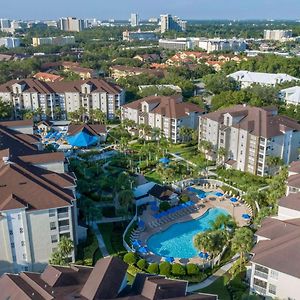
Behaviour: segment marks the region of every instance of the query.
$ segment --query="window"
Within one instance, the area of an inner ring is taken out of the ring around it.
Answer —
[[[24,253],[22,257],[24,258],[22,259],[26,259],[26,254]]]
[[[276,286],[272,284],[269,284],[269,293],[274,294],[272,295],[276,295]]]
[[[56,243],[58,241],[57,236],[58,235],[51,235],[51,241],[52,243]]]
[[[23,233],[24,232],[23,228],[18,229],[20,230],[20,233]]]
[[[25,245],[25,241],[21,241],[21,246],[24,247]]]
[[[13,242],[11,244],[11,248],[14,248],[15,246]]]
[[[18,220],[21,220],[21,214],[18,214]]]
[[[274,270],[271,270],[270,273],[270,277],[274,279],[278,279],[278,272]]]
[[[54,217],[56,214],[56,210],[52,209],[49,209],[49,217]]]
[[[9,230],[9,234],[12,235],[13,235],[13,231],[11,230]]]
[[[50,222],[50,230],[55,230],[56,228],[56,222]]]

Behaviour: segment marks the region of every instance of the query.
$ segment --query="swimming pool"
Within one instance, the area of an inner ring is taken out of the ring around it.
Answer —
[[[214,192],[215,191],[207,192],[206,192],[200,189],[197,189],[193,187],[189,187],[188,186],[187,191],[192,192],[196,194],[201,198],[204,198],[210,195],[219,196],[220,194],[221,193],[216,191]]]
[[[219,215],[223,214],[228,215],[228,213],[226,210],[219,208],[213,208],[208,210],[205,214],[197,219],[181,223],[175,224],[171,226],[166,230],[153,235],[148,239],[147,244],[149,250],[157,255],[164,257],[187,258],[191,258],[197,256],[198,251],[194,248],[193,243],[193,238],[197,233],[201,232],[206,231],[211,228],[210,225],[210,221],[214,221]]]

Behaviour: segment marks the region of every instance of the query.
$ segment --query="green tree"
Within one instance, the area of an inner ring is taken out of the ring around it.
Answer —
[[[219,149],[218,147],[217,154],[218,158],[218,162],[223,166],[225,162],[228,155],[228,152],[226,148],[222,147],[220,147]]]
[[[4,119],[8,119],[12,117],[13,112],[13,108],[11,104],[6,102],[4,102],[0,97],[0,120]]]
[[[245,255],[251,251],[253,244],[253,232],[247,227],[243,227],[237,229],[232,239],[232,251],[240,253],[240,267],[241,269],[243,263],[245,260]]]
[[[147,269],[148,265],[147,261],[144,259],[140,259],[139,261],[138,259],[137,266],[137,267],[141,269],[142,270],[143,270]]]
[[[50,264],[59,265],[65,265],[68,263],[69,257],[71,254],[74,248],[74,246],[73,241],[68,238],[64,236],[62,236],[58,244],[58,249],[52,253],[50,261],[49,260]]]
[[[173,264],[172,265],[172,271],[171,271],[173,275],[178,276],[182,276],[186,275],[186,271],[185,266],[179,263],[175,263]]]
[[[159,274],[162,275],[169,276],[171,272],[171,264],[168,262],[163,262],[159,264]]]
[[[199,267],[198,266],[198,265],[192,263],[188,263],[186,266],[186,270],[188,275],[198,275],[200,271]]]
[[[213,93],[214,94],[220,94],[221,92],[228,91],[234,91],[239,89],[239,83],[233,79],[223,74],[219,73],[217,74],[211,74],[204,77],[203,80],[205,84],[206,89]]]
[[[153,274],[158,274],[159,272],[159,267],[158,263],[153,263],[149,264],[149,265],[147,269],[148,273]]]
[[[125,254],[123,259],[125,263],[129,264],[130,265],[134,265],[136,263],[137,259],[135,253],[131,252],[129,252]]]

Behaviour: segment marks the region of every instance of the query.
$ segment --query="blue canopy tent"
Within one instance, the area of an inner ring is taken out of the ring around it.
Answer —
[[[208,259],[209,255],[207,252],[202,252],[202,250],[199,254],[199,257],[203,259]]]
[[[252,217],[248,214],[242,214],[242,218],[246,220],[250,220],[251,218]]]
[[[142,254],[147,254],[148,253],[148,249],[145,247],[141,247],[138,249],[138,253],[139,252]]]
[[[170,161],[171,160],[165,157],[162,158],[158,161],[163,164],[168,164]]]
[[[93,136],[83,131],[81,131],[75,135],[66,137],[67,142],[72,146],[75,147],[88,147],[97,144],[99,140],[99,137],[95,136]]]
[[[165,261],[170,263],[174,262],[175,258],[174,260],[174,257],[167,257],[166,256]]]

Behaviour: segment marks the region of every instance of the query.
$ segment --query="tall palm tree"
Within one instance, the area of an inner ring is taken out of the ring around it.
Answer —
[[[62,116],[63,111],[62,111],[61,107],[55,107],[54,112],[54,116],[56,120],[60,120]]]
[[[121,207],[125,208],[126,211],[128,211],[128,207],[133,203],[134,196],[132,190],[130,189],[126,190],[123,190],[118,193],[118,200],[121,206]]]
[[[79,113],[81,117],[82,122],[86,121],[85,120],[85,118],[87,111],[87,109],[85,107],[81,106],[78,110]]]
[[[253,244],[253,232],[247,227],[243,227],[236,230],[234,236],[232,240],[232,250],[240,253],[240,270],[245,259],[245,255],[251,251]]]
[[[43,111],[41,107],[38,107],[34,112],[35,116],[39,119],[37,120],[41,120],[42,119]]]
[[[181,127],[179,131],[179,134],[183,142],[186,142],[191,139],[191,138],[193,134],[193,129],[189,128],[185,126],[183,127]]]
[[[106,124],[107,122],[107,118],[106,113],[105,113],[99,109],[95,109],[93,113],[94,113],[94,118],[97,123],[102,124]]]
[[[161,133],[161,132],[160,128],[156,127],[154,127],[154,129],[153,127],[151,131],[152,133],[152,138],[153,140],[157,140],[159,144],[159,140]]]
[[[228,154],[228,152],[226,148],[222,147],[221,147],[217,150],[218,162],[220,162],[222,166],[224,165],[226,158]]]

